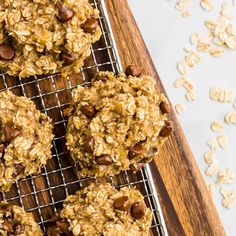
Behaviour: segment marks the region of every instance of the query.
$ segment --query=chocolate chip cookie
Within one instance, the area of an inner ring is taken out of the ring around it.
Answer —
[[[104,176],[108,175],[113,176],[121,171],[131,169],[132,172],[136,172],[146,163],[150,162],[157,153],[166,139],[172,133],[172,122],[168,119],[169,107],[168,101],[163,94],[158,94],[155,87],[156,83],[154,79],[147,75],[143,75],[141,69],[132,65],[126,69],[126,74],[122,73],[115,75],[111,72],[100,72],[92,80],[91,86],[84,87],[80,86],[72,91],[72,103],[70,107],[66,112],[69,117],[66,137],[67,145],[73,159],[80,167],[80,174],[82,177],[89,176]]]
[[[21,97],[14,95],[11,91],[0,92],[0,190],[9,190],[13,182],[29,175],[39,173],[42,166],[44,166],[49,158],[51,158],[51,144],[53,137],[51,119],[36,109],[35,104],[29,99],[25,97]]]
[[[101,31],[98,23],[99,11],[92,8],[88,0],[77,0],[73,1],[69,0],[20,0],[16,1],[2,0],[0,3],[0,68],[9,74],[15,76],[19,76],[23,78],[34,75],[51,74],[59,72],[65,77],[68,73],[79,72],[85,58],[89,56],[91,52],[90,48],[92,43],[98,41],[101,35]]]
[[[20,207],[15,205],[11,205],[5,202],[0,202],[0,235],[3,236],[30,236],[28,235],[37,236],[43,236],[43,233],[39,226],[35,221],[32,214],[30,213],[26,213],[23,208]]]
[[[48,229],[48,236],[59,235],[90,235],[97,236],[101,235],[108,236],[148,236],[149,229],[151,225],[152,217],[151,210],[147,208],[143,197],[139,191],[133,188],[128,188],[126,187],[119,190],[114,189],[110,184],[95,184],[93,183],[83,190],[79,191],[74,195],[68,196],[65,201],[63,210],[60,213],[60,217],[56,220],[56,224]]]

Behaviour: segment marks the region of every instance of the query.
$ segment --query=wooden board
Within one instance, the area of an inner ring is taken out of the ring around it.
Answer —
[[[154,177],[155,183],[157,189],[169,234],[180,236],[186,235],[211,236],[223,236],[225,233],[215,207],[204,182],[188,144],[187,143],[182,130],[172,109],[171,116],[172,120],[175,121],[175,130],[173,134],[166,143],[159,156],[151,166]],[[160,79],[156,71],[146,47],[141,36],[126,0],[106,0],[106,3],[121,61],[124,67],[132,63],[139,65],[144,67],[146,73],[153,76],[157,79],[158,89],[161,92],[165,92]]]

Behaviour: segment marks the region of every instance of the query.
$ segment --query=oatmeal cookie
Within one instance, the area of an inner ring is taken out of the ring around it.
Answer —
[[[80,86],[72,91],[72,104],[66,112],[69,117],[66,137],[67,141],[67,147],[71,154],[74,161],[79,164],[81,176],[104,176],[108,175],[113,176],[121,171],[130,169],[134,172],[138,171],[144,164],[150,162],[157,153],[165,140],[170,134],[172,130],[172,123],[168,118],[169,106],[167,100],[163,94],[158,94],[155,87],[156,83],[154,79],[146,75],[142,75],[140,69],[133,66],[127,68],[126,73],[127,77],[123,72],[116,76],[111,72],[100,72],[96,77],[92,79],[92,85],[86,87]]]
[[[91,52],[90,48],[92,43],[98,41],[101,35],[101,31],[97,20],[99,16],[99,11],[92,8],[88,0],[40,0],[19,0],[15,1],[11,0],[0,0],[0,68],[9,74],[15,76],[25,77],[44,74],[52,74],[58,72],[65,76],[68,73],[79,72],[85,58],[89,56]]]
[[[37,236],[43,236],[43,232],[39,226],[35,221],[32,214],[30,213],[26,213],[23,208],[20,207],[15,205],[11,205],[5,202],[0,202],[0,235],[3,236],[8,236],[12,235],[17,236],[30,236],[28,235]]]
[[[26,97],[19,97],[8,91],[0,92],[0,190],[8,190],[13,182],[29,175],[39,173],[42,166],[46,164],[47,160],[51,157],[51,143],[53,138],[51,121],[49,117],[37,110],[34,103]]]
[[[151,225],[152,217],[151,210],[147,208],[143,197],[139,191],[133,188],[124,187],[119,191],[115,189],[109,184],[95,184],[93,183],[83,190],[78,191],[75,195],[68,196],[65,201],[63,210],[60,213],[60,219],[56,220],[56,225],[48,229],[48,235],[51,236],[56,235],[52,233],[58,232],[58,235],[63,232],[66,235],[72,235],[67,232],[71,231],[74,236],[82,235],[95,236],[103,235],[106,236],[148,236],[149,229]]]

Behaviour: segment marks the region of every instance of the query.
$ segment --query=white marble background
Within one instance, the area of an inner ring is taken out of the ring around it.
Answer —
[[[179,119],[189,143],[195,156],[197,163],[207,183],[214,183],[217,177],[207,177],[204,173],[207,166],[203,158],[204,153],[208,150],[206,143],[208,139],[217,136],[210,129],[211,122],[217,120],[223,122],[224,116],[228,111],[235,111],[231,104],[220,104],[209,99],[209,89],[213,86],[221,86],[232,90],[233,93],[236,97],[236,51],[232,51],[226,50],[225,54],[219,58],[213,58],[208,55],[203,54],[201,62],[190,71],[188,78],[192,80],[196,88],[197,96],[197,100],[193,102],[187,102],[184,97],[184,89],[174,89],[173,83],[179,75],[176,69],[177,62],[181,61],[185,55],[182,48],[190,46],[189,37],[192,33],[198,33],[203,34],[207,32],[203,22],[207,19],[217,19],[221,4],[226,1],[218,0],[212,0],[214,3],[214,10],[209,13],[200,8],[199,4],[199,0],[192,0],[189,8],[190,16],[186,18],[182,17],[180,12],[175,9],[175,0],[129,0],[130,5],[136,20],[150,53],[165,88],[173,105],[177,103],[184,103],[187,109],[179,115]],[[217,150],[216,154],[219,164],[222,169],[230,167],[236,172],[236,125],[225,125],[224,134],[228,137],[229,147],[224,150]],[[236,205],[231,209],[226,209],[221,206],[220,186],[214,185],[214,201],[228,236],[236,236]],[[225,187],[236,190],[236,182]],[[236,23],[236,5],[233,10],[234,18],[234,23]]]

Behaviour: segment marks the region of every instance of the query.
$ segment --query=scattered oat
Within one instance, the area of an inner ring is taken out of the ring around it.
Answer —
[[[210,53],[211,56],[215,57],[219,57],[223,55],[224,51],[224,49],[219,47],[218,48],[214,48],[210,49],[209,53]]]
[[[213,21],[214,20],[208,20],[204,22],[206,26],[210,31],[213,36],[212,43],[215,44],[219,46],[226,46],[230,49],[232,50],[236,50],[236,37],[235,33],[233,29],[233,26],[231,21],[232,17],[229,13],[230,7],[229,5],[223,4],[220,13],[220,15],[217,20]],[[216,55],[213,51],[213,56],[217,56],[222,54],[222,52],[218,53],[217,51]]]
[[[210,50],[211,46],[211,44],[209,43],[199,43],[197,46],[197,50],[201,52],[208,52]]]
[[[235,50],[236,50],[236,37],[235,36],[231,36],[231,37],[226,38],[225,43],[226,41],[226,44],[230,49]]]
[[[209,92],[210,99],[214,101],[217,101],[223,103],[228,103],[232,101],[233,95],[232,96],[232,91],[231,91],[227,89],[225,89],[221,87],[212,87]]]
[[[206,20],[205,22],[205,26],[210,30],[214,30],[216,28],[217,24],[217,22],[212,20]]]
[[[232,18],[232,17],[229,12],[230,12],[231,6],[227,3],[226,3],[222,4],[222,5],[220,13],[220,17],[221,16],[229,20],[233,19]]]
[[[204,159],[207,164],[211,164],[213,162],[214,158],[214,152],[211,150],[209,151],[208,152],[204,154]]]
[[[185,62],[180,62],[177,64],[177,68],[180,74],[182,75],[186,75],[187,71],[187,66]]]
[[[213,197],[213,192],[214,188],[212,184],[210,183],[208,183],[207,186],[209,192],[211,197]]]
[[[183,47],[184,52],[189,53],[190,53],[191,50],[189,48]]]
[[[228,124],[236,124],[236,113],[234,112],[228,112],[225,116],[225,122]]]
[[[175,110],[177,114],[178,114],[184,111],[185,108],[183,104],[176,104],[175,106]]]
[[[235,177],[234,174],[233,170],[231,168],[227,168],[223,170],[220,170],[218,173],[218,174],[216,182],[216,184],[227,184],[231,183],[235,180],[234,177]]]
[[[211,127],[212,131],[217,132],[221,132],[223,129],[224,128],[221,122],[217,121],[213,122],[212,121]]]
[[[214,37],[212,33],[211,32],[206,35],[200,36],[199,35],[198,42],[200,44],[211,44],[213,37]]]
[[[196,65],[196,64],[200,62],[201,58],[201,56],[196,52],[192,50],[191,50],[187,53],[189,54],[185,56],[185,62],[187,66],[192,67]]]
[[[217,137],[217,141],[219,145],[222,149],[224,149],[228,147],[228,141],[226,136],[224,135],[220,135]]]
[[[186,79],[182,77],[181,77],[177,79],[176,79],[174,83],[174,87],[177,88],[181,87],[181,85],[182,87]]]
[[[216,139],[214,137],[213,139],[209,139],[207,143],[207,144],[210,148],[212,151],[216,150],[218,146],[218,143]]]
[[[175,7],[177,10],[182,11],[183,11],[190,2],[190,0],[177,0]]]
[[[233,105],[233,108],[236,109],[236,101]]]
[[[191,14],[187,11],[183,11],[182,14],[183,17],[189,17],[190,15]]]
[[[196,100],[196,93],[193,91],[188,91],[190,92],[186,92],[185,97],[187,101],[192,101]]]
[[[202,0],[200,1],[200,5],[204,10],[208,11],[212,11],[213,9],[213,5],[211,1],[209,0]]]
[[[197,43],[199,38],[199,34],[197,33],[195,33],[190,36],[190,40],[191,44],[196,44]]]
[[[193,91],[194,87],[192,82],[189,80],[185,80],[183,84],[183,87],[189,92]]]
[[[215,176],[217,174],[218,170],[218,164],[216,162],[212,162],[207,168],[205,173],[206,173],[207,176]]]
[[[221,191],[221,195],[223,196],[222,202],[221,203],[223,207],[227,208],[231,208],[235,205],[236,201],[236,190],[231,190],[227,188],[223,187],[222,187],[220,191]]]

